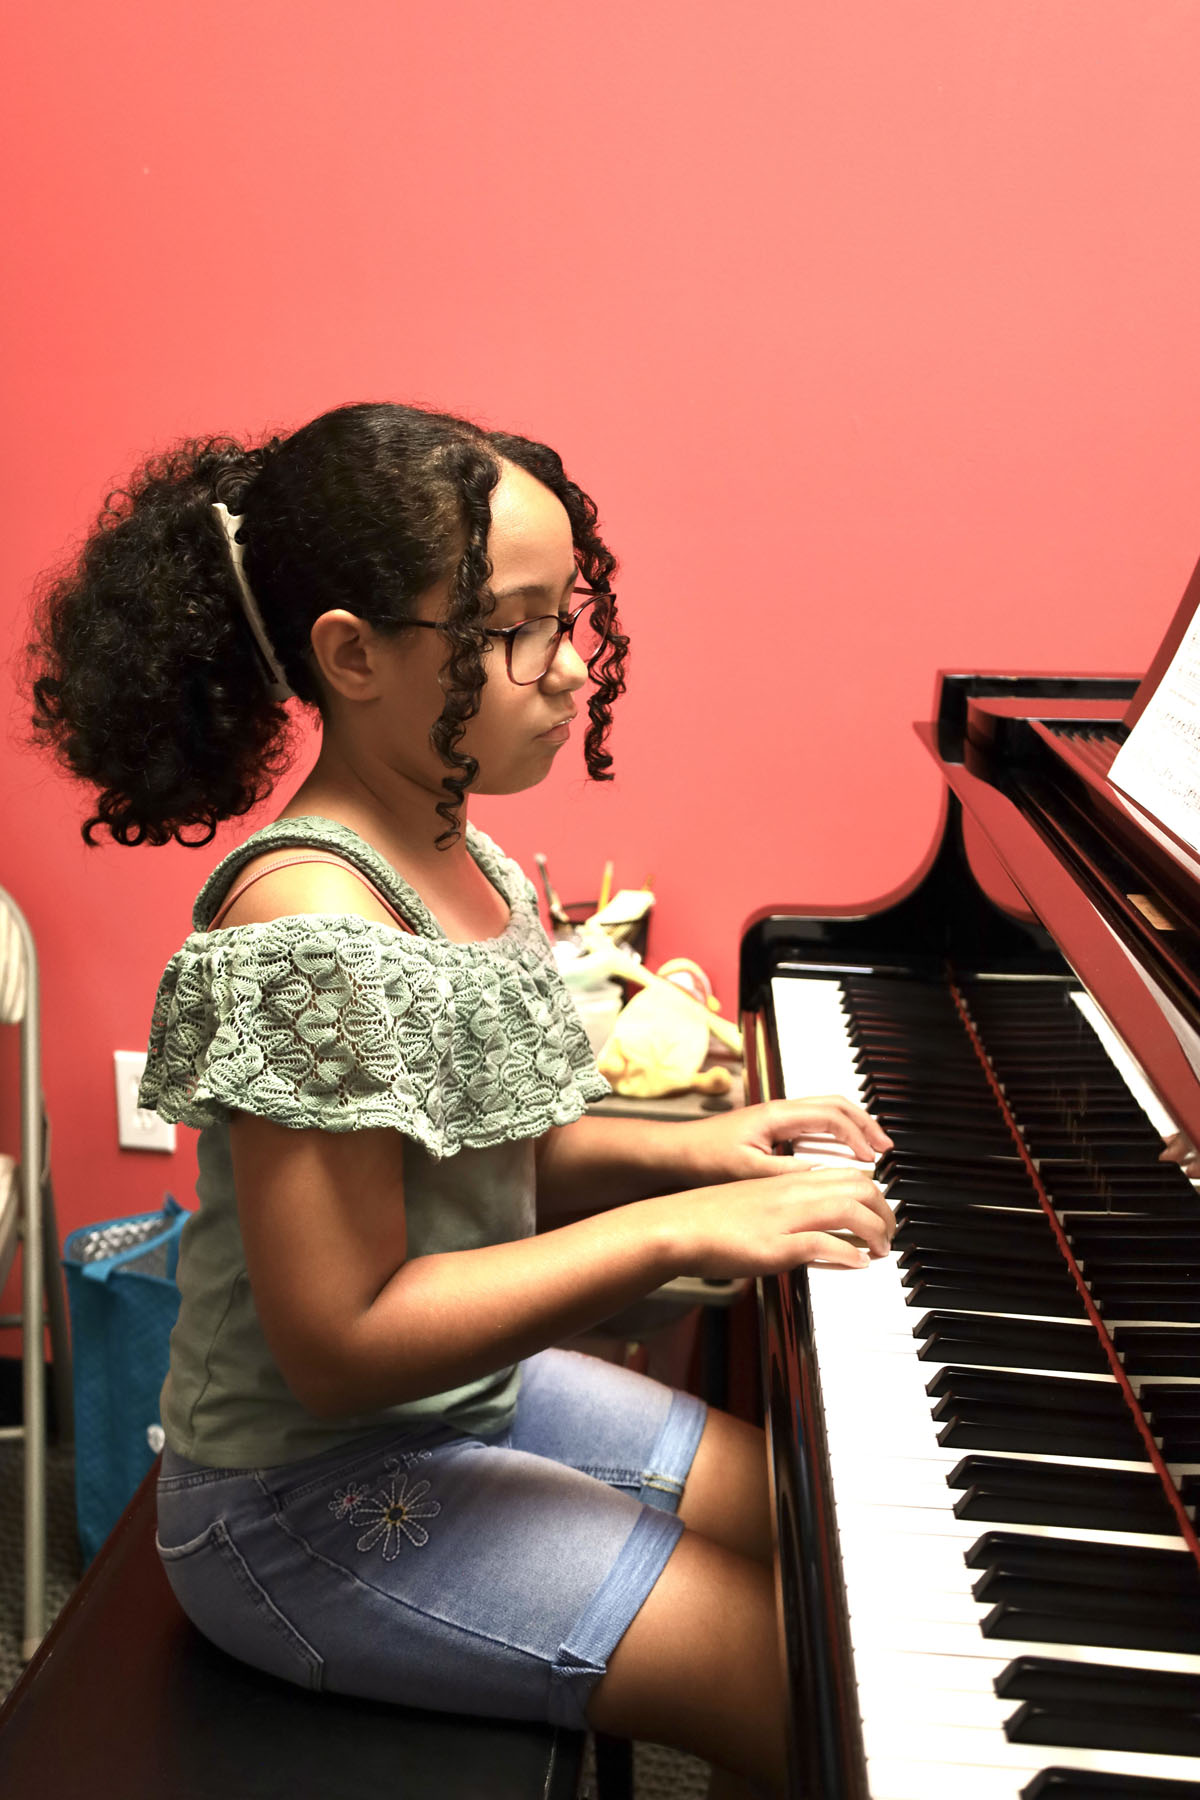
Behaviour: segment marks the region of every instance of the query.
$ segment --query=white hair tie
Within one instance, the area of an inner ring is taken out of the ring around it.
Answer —
[[[223,503],[214,503],[213,507],[225,536],[242,608],[270,677],[268,688],[270,699],[284,701],[294,695],[271,645],[260,611],[245,574],[243,565],[244,549],[237,536],[244,515],[232,515]]]

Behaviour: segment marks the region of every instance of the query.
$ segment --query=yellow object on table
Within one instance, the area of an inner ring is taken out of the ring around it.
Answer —
[[[721,1067],[703,1068],[708,1054],[711,1015],[690,996],[667,981],[656,981],[637,994],[622,1010],[597,1065],[618,1093],[634,1098],[648,1098],[690,1090],[719,1094],[729,1091],[732,1081],[729,1071]]]

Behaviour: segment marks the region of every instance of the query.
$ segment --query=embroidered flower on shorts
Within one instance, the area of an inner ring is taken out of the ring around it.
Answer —
[[[351,1482],[343,1489],[335,1489],[335,1498],[328,1503],[329,1509],[338,1519],[344,1519],[367,1498],[368,1490],[365,1485]]]
[[[357,1550],[366,1552],[382,1541],[382,1554],[385,1560],[394,1560],[399,1553],[401,1533],[417,1548],[428,1543],[428,1532],[418,1520],[435,1517],[441,1510],[441,1502],[426,1499],[430,1486],[429,1481],[417,1481],[410,1486],[408,1476],[396,1474],[373,1496],[363,1499],[354,1509],[352,1523],[369,1527],[357,1541]]]

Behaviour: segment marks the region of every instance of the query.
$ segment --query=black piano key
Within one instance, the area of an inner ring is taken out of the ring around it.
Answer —
[[[929,1035],[969,1041],[952,998],[945,989],[931,988],[911,996],[885,997],[874,992],[844,995],[849,1024],[866,1034],[902,1031],[910,1036]]]
[[[908,1043],[901,1039],[868,1041],[860,1035],[851,1056],[852,1063],[863,1075],[886,1079],[916,1078],[919,1072],[924,1072],[927,1087],[976,1087],[978,1066],[959,1056],[953,1047],[947,1052],[944,1042],[930,1041],[922,1048],[918,1042]],[[855,1032],[850,1031],[851,1042],[855,1043]]]
[[[974,1209],[915,1217],[909,1208],[898,1209],[891,1197],[887,1196],[898,1221],[892,1243],[897,1255],[965,1260],[977,1268],[994,1258],[998,1264],[1010,1263],[1027,1271],[1030,1277],[1049,1280],[1071,1275],[1067,1261],[1043,1216],[1015,1215],[1038,1227],[1031,1234],[1013,1230],[1006,1224],[983,1223],[983,1215]]]
[[[1200,1419],[1200,1387],[1190,1384],[1176,1384],[1168,1382],[1159,1382],[1145,1386],[1145,1403],[1152,1405],[1156,1416],[1177,1419]]]
[[[905,1244],[897,1253],[898,1266],[904,1270],[902,1285],[912,1288],[921,1277],[973,1280],[984,1276],[990,1285],[1013,1285],[1050,1294],[1074,1295],[1079,1291],[1066,1260],[1061,1257],[1057,1263],[1011,1252],[1017,1247],[1010,1245],[1007,1251],[998,1252],[990,1246],[966,1248],[918,1243]]]
[[[959,1227],[968,1224],[975,1229],[994,1229],[1021,1233],[1038,1243],[1052,1236],[1048,1215],[1042,1206],[1033,1183],[1007,1183],[999,1189],[964,1186],[961,1171],[952,1178],[944,1174],[934,1177],[909,1175],[891,1178],[882,1184],[894,1197],[894,1210],[904,1209],[906,1221]],[[1140,1224],[1140,1216],[1132,1222]]]
[[[1121,1505],[1105,1506],[1102,1495],[1088,1488],[1073,1495],[1058,1493],[1016,1492],[988,1481],[981,1481],[968,1488],[953,1506],[954,1516],[960,1519],[1005,1523],[1044,1524],[1128,1532],[1163,1533],[1168,1529],[1166,1509],[1134,1515]]]
[[[1072,1747],[1192,1756],[1200,1754],[1200,1712],[1189,1714],[1178,1711],[1110,1706],[1103,1709],[1075,1708],[1065,1704],[1026,1701],[1004,1725],[1006,1736],[1015,1743],[1068,1745]]]
[[[1057,1377],[1027,1375],[1004,1371],[951,1367],[940,1369],[926,1385],[926,1393],[932,1397],[996,1402],[1024,1406],[1033,1414],[1048,1410],[1095,1414],[1105,1419],[1129,1419],[1127,1404],[1115,1380],[1080,1381]]]
[[[1003,1368],[1062,1369],[1072,1373],[1107,1372],[1108,1366],[1104,1352],[1091,1326],[1006,1319],[1002,1325],[991,1316],[934,1311],[918,1322],[912,1334],[922,1342],[917,1356],[926,1361],[985,1363]]]
[[[1033,1262],[1023,1270],[997,1266],[991,1258],[981,1257],[973,1262],[962,1252],[952,1258],[931,1256],[928,1252],[904,1250],[899,1263],[902,1289],[912,1295],[922,1282],[938,1287],[983,1288],[994,1294],[1010,1293],[1019,1303],[1007,1309],[1016,1313],[1060,1314],[1067,1317],[1082,1317],[1085,1311],[1082,1298],[1065,1267],[1060,1275]],[[942,1307],[958,1304],[931,1300],[929,1305]],[[962,1302],[970,1310],[975,1310],[969,1302]],[[901,1259],[913,1256],[911,1264]]]
[[[992,1191],[1003,1186],[1021,1187],[1028,1184],[1027,1172],[1011,1137],[996,1145],[981,1141],[979,1136],[968,1131],[958,1134],[930,1132],[909,1133],[906,1142],[885,1153],[878,1163],[879,1179],[885,1180],[892,1175],[924,1173],[928,1179],[954,1175],[960,1184],[968,1180],[972,1189],[985,1188]]]
[[[1133,1587],[1144,1593],[1189,1594],[1200,1599],[1200,1570],[1190,1552],[1112,1544],[998,1531],[984,1532],[968,1549],[963,1560],[970,1569],[1002,1571],[1012,1575],[1066,1581],[1109,1589]]]
[[[992,1248],[1002,1249],[1007,1241],[1018,1245],[1014,1253],[1053,1256],[1061,1263],[1062,1256],[1047,1218],[1033,1190],[989,1203],[980,1201],[979,1196],[901,1182],[883,1184],[899,1224],[915,1232],[924,1227],[932,1232],[981,1235],[985,1246],[991,1233]]]
[[[1112,1277],[1137,1279],[1142,1274],[1153,1276],[1174,1271],[1186,1274],[1189,1279],[1200,1283],[1200,1236],[1192,1244],[1181,1247],[1167,1242],[1154,1247],[1143,1244],[1127,1253],[1113,1254],[1106,1250],[1094,1251],[1073,1241],[1073,1249],[1081,1267],[1085,1268],[1090,1279],[1102,1281]]]
[[[1099,1368],[1100,1364],[1094,1354],[1080,1347],[1027,1342],[1014,1343],[1010,1336],[975,1337],[949,1327],[932,1333],[919,1345],[918,1359],[927,1363],[972,1363],[996,1367],[1063,1370],[1076,1373]]]
[[[1120,1500],[1136,1510],[1147,1503],[1165,1506],[1158,1477],[1149,1473],[1076,1466],[1040,1460],[969,1455],[963,1458],[947,1476],[947,1485],[953,1488],[966,1488],[986,1478],[999,1488],[1008,1488],[1013,1492],[1060,1491],[1070,1494],[1089,1489],[1103,1494],[1110,1505]],[[1173,1523],[1175,1516],[1167,1509]]]
[[[1150,1160],[1133,1167],[1119,1160],[1110,1165],[1109,1159],[1088,1154],[1075,1158],[1064,1158],[1055,1162],[1052,1172],[1065,1191],[1075,1186],[1086,1192],[1099,1183],[1117,1192],[1175,1193],[1191,1198],[1194,1211],[1196,1200],[1190,1181],[1176,1165]]]
[[[982,1572],[971,1588],[978,1603],[993,1605],[1003,1602],[1036,1606],[1082,1617],[1125,1619],[1151,1624],[1161,1621],[1191,1628],[1191,1646],[1200,1641],[1200,1589],[1192,1582],[1179,1590],[1134,1588],[1127,1578],[1120,1585],[1075,1579],[1075,1574],[1087,1572],[1085,1566],[1066,1563],[1055,1572],[1017,1573],[994,1564]],[[1200,1683],[1196,1694],[1200,1705]]]
[[[905,1305],[918,1308],[959,1309],[1000,1316],[1022,1315],[1069,1318],[1074,1316],[1087,1317],[1084,1302],[1077,1292],[1052,1291],[1038,1284],[1023,1287],[1019,1284],[1003,1285],[989,1280],[982,1271],[976,1281],[922,1276],[916,1281],[906,1296]]]
[[[1055,1767],[1042,1769],[1020,1792],[1021,1800],[1200,1800],[1196,1783],[1162,1778],[1110,1774]]]
[[[1196,1201],[1196,1222],[1155,1218],[1134,1220],[1117,1217],[1106,1219],[1093,1216],[1065,1216],[1064,1225],[1072,1239],[1080,1243],[1082,1254],[1087,1254],[1089,1249],[1102,1250],[1116,1257],[1158,1253],[1159,1247],[1176,1250],[1186,1255],[1200,1251],[1200,1196]]]
[[[910,1286],[918,1273],[933,1274],[976,1274],[982,1271],[998,1280],[1026,1283],[1053,1291],[1076,1291],[1074,1281],[1064,1258],[1056,1265],[1035,1257],[1001,1253],[986,1249],[945,1248],[915,1244],[902,1248],[896,1255],[897,1265],[907,1272],[902,1285]]]
[[[1144,1221],[1149,1227],[1156,1222],[1178,1229],[1180,1221],[1190,1225],[1196,1216],[1198,1202],[1194,1192],[1138,1190],[1101,1190],[1098,1185],[1092,1190],[1093,1197],[1089,1205],[1082,1204],[1079,1194],[1069,1194],[1055,1182],[1052,1171],[1042,1169],[1043,1184],[1061,1215],[1064,1226],[1070,1233],[1091,1224],[1119,1223],[1127,1233],[1131,1227]]]
[[[986,1223],[978,1212],[956,1218],[951,1213],[918,1219],[906,1208],[896,1214],[896,1237],[892,1238],[892,1246],[899,1253],[912,1249],[949,1254],[957,1251],[981,1260],[987,1256],[1010,1256],[1037,1266],[1043,1274],[1059,1274],[1068,1264],[1041,1212],[1033,1221],[1035,1231],[1027,1233],[1008,1220],[1000,1225],[991,1214]]]
[[[954,1507],[955,1517],[1003,1522],[1036,1523],[1131,1532],[1169,1533],[1177,1529],[1177,1521],[1155,1475],[972,1455],[964,1458],[946,1477],[948,1487],[965,1491]]]
[[[938,1426],[937,1441],[944,1448],[1021,1451],[1032,1454],[1054,1454],[1128,1461],[1148,1459],[1148,1453],[1130,1421],[1128,1427],[1118,1420],[1106,1421],[1089,1414],[1077,1420],[1054,1414],[1038,1421],[1017,1407],[989,1408],[946,1398],[932,1413]]]
[[[1200,1637],[1200,1621],[1195,1610],[1171,1606],[1166,1595],[1158,1594],[1156,1607],[1120,1603],[1126,1596],[1048,1583],[1022,1582],[1011,1578],[984,1576],[972,1591],[980,1602],[994,1603],[980,1629],[989,1638],[1192,1654]],[[988,1593],[979,1591],[990,1584]]]
[[[1169,1427],[1154,1434],[1161,1439],[1161,1448],[1164,1458],[1171,1462],[1200,1462],[1200,1427],[1189,1430],[1182,1427]]]
[[[1198,1684],[1194,1675],[1099,1664],[1068,1662],[1053,1657],[1028,1654],[1016,1657],[994,1678],[993,1689],[999,1698],[1074,1703],[1099,1707],[1114,1705],[1131,1707],[1142,1706],[1188,1713],[1195,1710]]]
[[[885,1065],[859,1054],[853,1060],[858,1070],[864,1099],[873,1102],[891,1099],[899,1101],[936,1091],[940,1100],[987,1104],[993,1117],[999,1116],[995,1095],[979,1069],[959,1071],[949,1070],[943,1065],[931,1071],[919,1062],[903,1065],[893,1061]]]
[[[1139,1397],[1154,1434],[1161,1438],[1163,1454],[1171,1462],[1200,1461],[1200,1387],[1180,1387],[1167,1383],[1146,1383]]]
[[[1153,1320],[1165,1322],[1200,1324],[1200,1288],[1183,1283],[1164,1281],[1154,1283],[1136,1282],[1089,1282],[1090,1288],[1099,1310],[1112,1320]]]
[[[1163,1258],[1156,1264],[1128,1265],[1119,1269],[1110,1262],[1100,1266],[1089,1264],[1089,1279],[1098,1287],[1116,1294],[1124,1290],[1152,1292],[1168,1287],[1185,1295],[1200,1295],[1200,1263],[1193,1267],[1176,1259]]]
[[[1113,1341],[1122,1356],[1125,1368],[1133,1375],[1183,1375],[1200,1378],[1200,1330],[1194,1330],[1185,1325],[1161,1329],[1115,1325],[1112,1330]]]
[[[1106,1167],[1116,1149],[1121,1152],[1119,1160],[1123,1166],[1131,1161],[1142,1165],[1148,1172],[1158,1170],[1162,1141],[1144,1119],[1124,1119],[1112,1117],[1111,1108],[1102,1112],[1067,1115],[1056,1122],[1044,1121],[1045,1134],[1048,1139],[1058,1136],[1072,1140],[1081,1147],[1073,1153]],[[1040,1122],[1034,1129],[1042,1136],[1043,1127]]]

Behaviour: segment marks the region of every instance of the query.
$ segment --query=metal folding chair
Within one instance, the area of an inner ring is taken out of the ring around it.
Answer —
[[[20,1134],[17,1158],[0,1157],[0,1284],[6,1279],[19,1242],[22,1250],[22,1307],[20,1313],[0,1316],[0,1325],[22,1327],[23,1418],[20,1426],[0,1428],[0,1440],[24,1439],[24,1558],[25,1598],[22,1655],[26,1661],[34,1654],[46,1630],[46,1427],[44,1330],[50,1328],[57,1434],[61,1443],[73,1440],[73,1402],[67,1314],[50,1173],[50,1134],[42,1096],[38,965],[33,939],[26,919],[9,894],[0,887],[0,1023],[19,1027]]]

